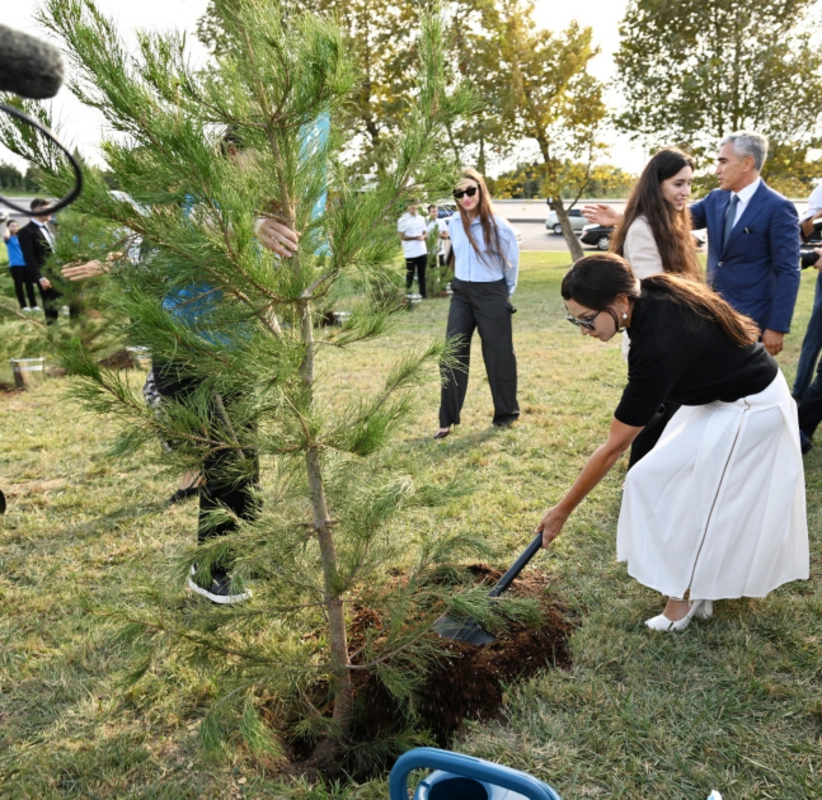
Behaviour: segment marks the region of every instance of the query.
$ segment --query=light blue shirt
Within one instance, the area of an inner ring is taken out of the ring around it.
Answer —
[[[514,231],[508,223],[497,215],[493,216],[498,232],[502,258],[495,253],[488,253],[484,240],[482,227],[478,216],[470,225],[471,234],[480,251],[481,257],[477,255],[469,240],[459,213],[453,214],[449,222],[449,235],[455,258],[455,277],[461,281],[476,282],[492,282],[505,279],[509,295],[513,295],[517,284],[519,257],[519,251]]]

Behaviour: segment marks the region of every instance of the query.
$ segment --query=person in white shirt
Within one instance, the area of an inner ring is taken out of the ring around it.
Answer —
[[[822,347],[822,258],[814,264],[816,269],[820,271],[817,277],[812,313],[802,343],[792,394],[797,403],[801,402],[804,395],[814,378],[814,372]],[[800,227],[803,240],[808,240],[814,233],[814,223],[822,220],[822,183],[809,195],[807,211],[800,221]]]
[[[418,214],[419,203],[415,200],[408,203],[407,212],[399,218],[397,227],[401,240],[406,263],[406,287],[409,291],[412,287],[415,271],[418,279],[419,293],[424,299],[427,295],[425,279],[426,273],[428,228],[425,218]]]

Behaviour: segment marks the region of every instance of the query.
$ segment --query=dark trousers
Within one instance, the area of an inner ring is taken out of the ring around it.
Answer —
[[[198,541],[203,542],[212,537],[228,534],[237,528],[236,522],[230,519],[216,524],[208,519],[209,512],[224,506],[241,520],[252,521],[258,516],[259,508],[253,493],[259,482],[259,464],[256,452],[246,449],[241,454],[234,449],[220,449],[209,451],[203,463],[204,481],[199,496]],[[153,367],[156,388],[160,396],[182,401],[196,390],[200,382],[192,378],[179,376],[173,362],[156,362]],[[207,427],[214,423],[220,428],[224,427],[216,399],[209,403]],[[251,468],[239,478],[231,474],[241,459],[252,459]],[[231,405],[238,400],[234,398],[223,398],[223,404],[230,418]],[[239,438],[249,430],[237,432]]]
[[[44,289],[38,283],[47,326],[53,324],[57,321],[62,303],[63,294],[54,288]],[[69,302],[69,315],[70,319],[75,319],[79,316],[81,308],[79,304],[74,302]]]
[[[819,362],[815,378],[808,388],[806,389],[798,406],[799,428],[810,440],[813,436],[822,419],[822,361]]]
[[[632,467],[653,449],[664,431],[669,421],[680,407],[666,402],[650,422],[633,441],[631,448],[628,469]]]
[[[10,267],[10,271],[14,284],[16,295],[21,309],[27,306],[32,308],[37,306],[34,289],[34,285],[29,275],[27,267],[23,266]],[[28,298],[28,303],[26,303],[26,294]]]
[[[426,291],[426,268],[428,257],[426,254],[411,258],[406,258],[406,288],[410,289],[412,285],[415,272],[416,271],[418,279],[419,291],[420,295],[424,298],[427,296]]]
[[[507,287],[504,280],[487,283],[461,281],[455,278],[451,283],[453,291],[447,325],[447,338],[459,337],[455,353],[457,367],[451,370],[444,365],[440,367],[443,380],[439,417],[440,427],[444,428],[459,424],[461,410],[467,392],[471,341],[474,331],[478,329],[482,344],[482,352],[494,404],[493,424],[504,425],[517,419],[520,413],[517,401],[517,367],[512,338],[512,315],[515,310],[509,300]]]

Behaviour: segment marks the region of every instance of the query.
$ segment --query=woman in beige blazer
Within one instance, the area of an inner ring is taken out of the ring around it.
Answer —
[[[694,171],[694,160],[676,147],[661,149],[649,161],[627,201],[625,212],[621,220],[615,220],[613,210],[605,205],[586,206],[582,212],[590,221],[605,225],[617,223],[610,249],[627,260],[637,278],[642,279],[665,272],[702,281],[702,273],[697,262],[687,202],[690,195]],[[629,463],[629,469],[653,448],[678,406],[666,403],[655,418],[633,442]],[[629,345],[628,335],[623,334],[623,353],[627,360]]]

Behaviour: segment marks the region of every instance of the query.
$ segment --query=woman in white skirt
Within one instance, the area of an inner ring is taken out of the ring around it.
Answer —
[[[706,286],[673,275],[658,275],[639,282],[624,259],[610,253],[579,259],[561,283],[568,318],[583,334],[607,341],[626,328],[631,338],[628,383],[613,417],[607,441],[596,450],[565,497],[545,514],[539,526],[545,547],[559,534],[568,516],[625,452],[665,399],[681,406],[655,447],[627,475],[618,527],[617,555],[634,578],[669,598],[663,612],[645,623],[654,630],[684,630],[693,618],[709,618],[715,600],[743,597],[763,597],[782,583],[809,577],[809,560],[804,481],[795,406],[777,364],[758,341],[759,331],[751,319],[739,314]]]

